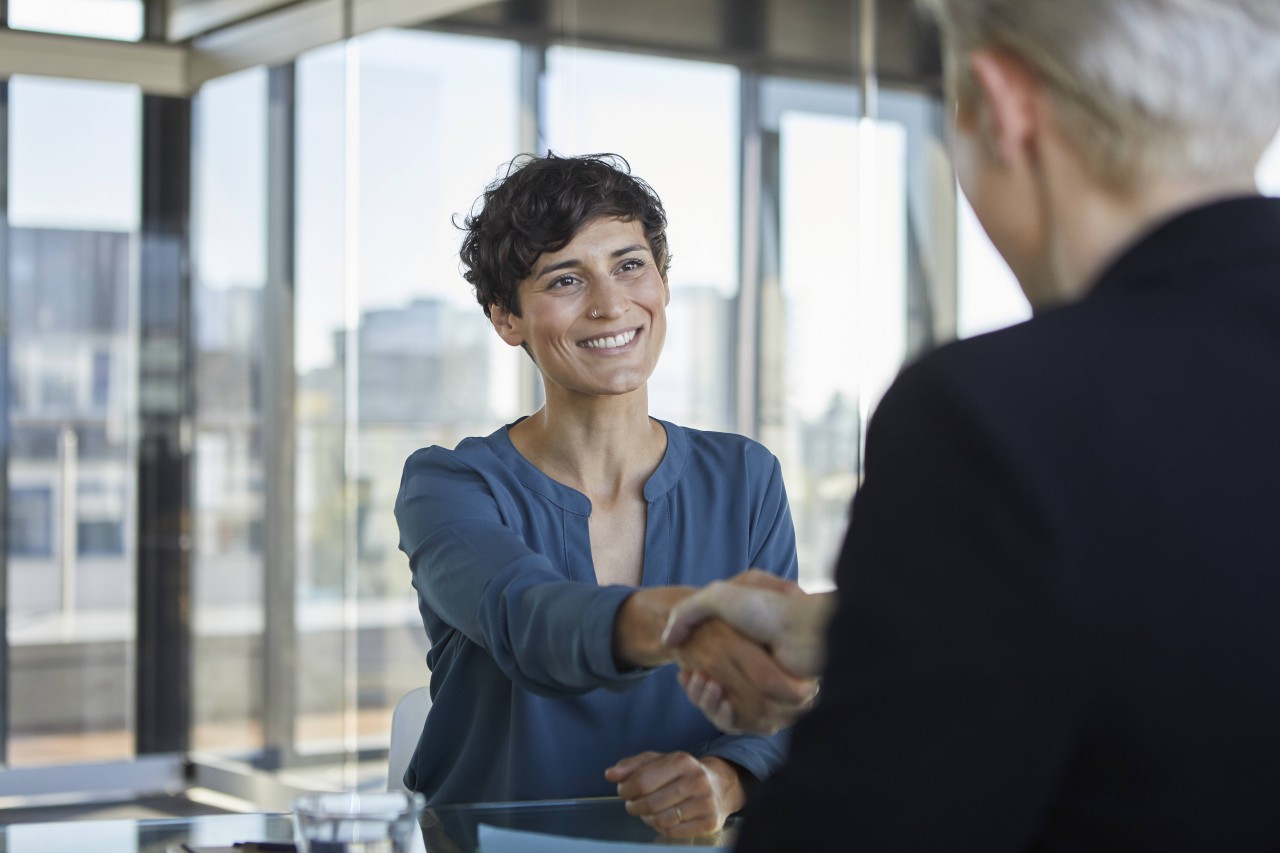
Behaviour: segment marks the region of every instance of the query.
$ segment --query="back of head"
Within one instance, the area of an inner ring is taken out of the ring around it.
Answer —
[[[660,199],[648,184],[631,174],[628,162],[616,154],[598,154],[564,157],[549,152],[546,156],[523,155],[511,161],[504,176],[491,183],[463,222],[464,237],[460,251],[465,278],[474,288],[477,300],[488,316],[494,304],[520,317],[518,285],[529,276],[539,255],[560,250],[590,221],[604,217],[640,222],[658,268],[665,278],[670,260],[666,237],[666,216]]]
[[[1252,171],[1280,123],[1280,0],[919,0],[936,15],[943,32],[949,78],[961,100],[973,97],[973,85],[963,60],[973,49],[1007,50],[1027,63],[1051,90],[1062,129],[1100,183],[1123,189],[1159,177],[1214,179]]]

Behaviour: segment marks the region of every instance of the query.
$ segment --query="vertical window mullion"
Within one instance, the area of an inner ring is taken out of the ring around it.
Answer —
[[[0,80],[0,410],[0,495],[6,496],[5,506],[10,508],[8,475],[10,439],[9,427],[11,398],[9,383],[9,313],[8,190],[8,98],[9,80]],[[8,610],[8,509],[0,513],[0,668],[6,674],[0,680],[0,765],[7,764],[7,748],[9,733],[9,652],[7,616]],[[6,0],[0,0],[0,30],[5,26]]]
[[[139,425],[137,486],[137,596],[136,747],[138,754],[183,751],[189,747],[191,711],[191,627],[189,606],[191,574],[190,473],[193,405],[190,273],[188,260],[191,142],[191,104],[189,99],[143,95],[141,254],[139,260]]]
[[[294,337],[295,247],[296,66],[292,63],[270,69],[268,78],[266,256],[267,275],[263,309],[264,344],[262,401],[264,476],[264,554],[263,589],[264,613],[262,707],[265,756],[268,763],[288,766],[296,754],[296,580],[297,576],[296,553],[296,371]]]

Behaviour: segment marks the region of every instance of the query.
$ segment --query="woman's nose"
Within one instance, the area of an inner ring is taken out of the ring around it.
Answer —
[[[625,311],[626,301],[620,287],[611,281],[593,286],[589,309],[589,314],[593,319],[612,318],[619,316]]]

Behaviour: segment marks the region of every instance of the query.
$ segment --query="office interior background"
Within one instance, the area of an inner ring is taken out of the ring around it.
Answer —
[[[957,191],[947,160],[936,36],[905,0],[0,0],[0,445],[5,538],[0,553],[0,807],[182,793],[220,807],[280,807],[294,790],[381,786],[392,706],[408,690],[427,683],[426,641],[391,511],[404,457],[417,448],[486,433],[538,407],[540,388],[528,358],[498,341],[458,271],[456,219],[520,151],[619,152],[667,203],[673,257],[668,344],[649,391],[654,415],[694,427],[742,432],[765,442],[783,462],[807,588],[826,588],[860,470],[860,444],[869,413],[903,361],[936,344],[1024,319],[1029,310]],[[1262,190],[1280,195],[1280,141],[1258,171]]]

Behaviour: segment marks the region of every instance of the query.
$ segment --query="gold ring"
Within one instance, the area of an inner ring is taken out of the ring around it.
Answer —
[[[677,806],[675,808],[675,812],[677,823],[682,822],[683,818],[682,817],[681,809]]]

